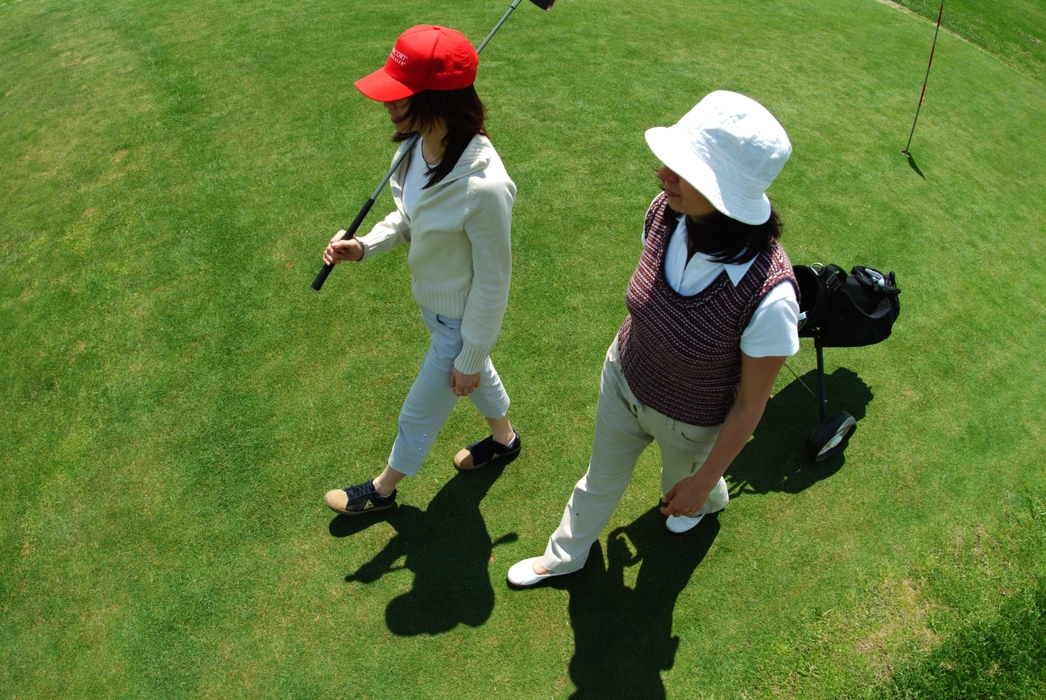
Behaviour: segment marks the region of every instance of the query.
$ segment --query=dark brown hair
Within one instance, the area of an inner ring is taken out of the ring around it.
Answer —
[[[471,140],[476,134],[487,135],[484,126],[486,110],[472,85],[456,90],[425,90],[411,96],[405,116],[414,131],[407,133],[397,133],[393,135],[393,142],[400,142],[408,139],[416,133],[432,129],[441,119],[448,130],[443,140],[444,153],[440,162],[428,169],[429,180],[425,187],[430,187],[444,179],[454,167]]]
[[[727,216],[717,210],[711,213],[698,217],[686,216],[686,225],[689,238],[697,251],[709,256],[714,263],[739,264],[750,261],[769,248],[770,242],[781,237],[783,225],[776,212],[772,207],[769,219],[764,224],[750,225]]]

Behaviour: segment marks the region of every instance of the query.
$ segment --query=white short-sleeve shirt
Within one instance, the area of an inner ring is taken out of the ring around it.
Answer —
[[[791,356],[797,353],[800,348],[798,334],[799,306],[793,286],[787,283],[782,283],[771,290],[757,307],[740,340],[741,350],[750,357]],[[665,272],[667,281],[674,291],[684,296],[692,296],[701,292],[725,270],[734,286],[738,285],[755,260],[740,264],[726,264],[712,261],[707,255],[698,252],[687,262],[687,232],[684,217],[680,217],[679,223],[671,236],[665,258]]]

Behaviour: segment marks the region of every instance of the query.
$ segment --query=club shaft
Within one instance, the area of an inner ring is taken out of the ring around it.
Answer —
[[[406,156],[413,148],[420,137],[420,134],[416,133],[410,139],[402,151],[398,158],[397,157],[387,172],[370,197],[371,200],[375,200],[398,168]]]
[[[518,5],[521,0],[514,0],[508,9],[476,50],[477,54],[479,54]]]
[[[408,142],[385,175],[379,184],[346,231],[338,240],[352,239],[383,189],[393,174],[398,168],[406,155],[414,146],[420,135],[414,134]],[[334,266],[326,263],[316,277],[311,285],[314,290],[319,292]]]

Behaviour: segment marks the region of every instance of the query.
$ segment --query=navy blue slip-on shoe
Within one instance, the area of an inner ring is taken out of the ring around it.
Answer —
[[[471,471],[485,466],[496,459],[515,456],[521,450],[521,440],[517,431],[513,440],[507,446],[495,442],[492,435],[482,440],[470,445],[458,452],[454,459],[455,468],[462,471]]]
[[[372,479],[362,484],[329,491],[325,496],[326,505],[336,512],[347,515],[356,515],[366,512],[386,510],[395,506],[396,489],[386,496],[382,496],[374,488]]]

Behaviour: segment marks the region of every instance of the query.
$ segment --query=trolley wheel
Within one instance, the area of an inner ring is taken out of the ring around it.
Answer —
[[[822,423],[807,439],[805,447],[807,453],[815,462],[821,462],[838,453],[842,452],[846,447],[850,437],[856,429],[856,420],[848,413],[844,411],[835,414]]]

